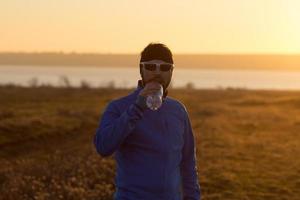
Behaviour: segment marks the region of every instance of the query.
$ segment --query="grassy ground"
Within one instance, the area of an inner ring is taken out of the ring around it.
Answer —
[[[54,88],[36,88],[0,87],[0,199],[6,200],[15,199],[111,199],[114,191],[114,184],[115,164],[112,158],[103,158],[95,152],[92,140],[104,107],[111,99],[126,95],[130,91],[126,90]],[[300,162],[299,158],[300,150],[300,92],[228,90],[171,90],[169,95],[183,102],[187,107],[191,119],[197,146],[197,164],[203,200],[222,199],[222,200],[249,199],[278,199],[295,200],[300,198]]]

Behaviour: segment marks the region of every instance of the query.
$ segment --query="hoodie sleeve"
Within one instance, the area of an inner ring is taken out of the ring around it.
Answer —
[[[190,121],[186,109],[185,110],[185,119],[184,144],[182,152],[182,160],[180,166],[181,176],[182,178],[183,200],[199,200],[201,196],[200,191],[200,186],[198,180],[197,168],[196,163],[196,151],[193,133]]]
[[[94,137],[94,144],[98,153],[103,156],[109,156],[114,153],[117,148],[119,147],[122,142],[132,131],[135,127],[137,121],[142,118],[143,114],[143,110],[138,104],[134,103],[129,106],[127,110],[122,113],[119,112],[113,100],[107,107],[103,114],[101,121]]]

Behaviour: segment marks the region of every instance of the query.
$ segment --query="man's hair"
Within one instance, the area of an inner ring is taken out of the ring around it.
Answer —
[[[172,53],[168,47],[164,44],[160,43],[151,43],[147,45],[141,53],[140,63],[141,62],[153,60],[161,60],[173,64],[173,58]]]

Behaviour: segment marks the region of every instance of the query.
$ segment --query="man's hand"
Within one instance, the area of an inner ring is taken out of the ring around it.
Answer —
[[[147,83],[143,89],[143,90],[140,91],[139,95],[143,96],[144,97],[148,97],[146,96],[151,95],[156,93],[160,90],[162,86],[158,83],[153,81],[148,83]]]
[[[152,81],[148,83],[144,86],[144,87],[140,92],[137,98],[135,103],[143,110],[147,109],[146,100],[146,99],[148,95],[152,95],[160,91],[162,86],[157,82]]]

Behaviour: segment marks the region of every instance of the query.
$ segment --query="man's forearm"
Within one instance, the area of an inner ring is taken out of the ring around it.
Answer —
[[[119,116],[116,111],[113,105],[108,106],[107,110],[105,111],[101,122],[99,127],[96,132],[94,139],[94,143],[96,147],[98,153],[104,156],[108,156],[112,154],[119,146],[122,142],[132,131],[135,127],[137,121],[142,118],[143,114],[143,107],[135,102],[128,107],[128,109]]]
[[[184,200],[199,200],[201,196],[200,186],[198,181],[198,177],[195,165],[191,164],[192,165],[184,165],[184,163],[181,167],[182,184],[183,194]],[[188,164],[187,162],[186,164]]]

